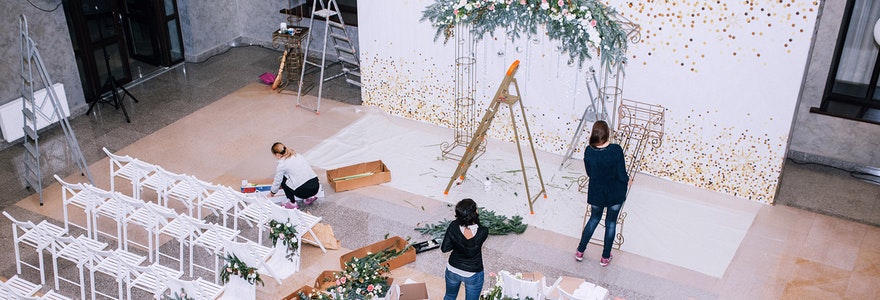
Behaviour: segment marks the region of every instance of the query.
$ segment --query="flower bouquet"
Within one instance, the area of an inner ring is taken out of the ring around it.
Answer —
[[[172,295],[163,295],[163,300],[194,300],[194,298],[193,297],[189,297],[186,292],[182,287],[179,292],[175,292],[174,291]]]
[[[291,261],[294,261],[295,254],[298,249],[299,245],[297,237],[297,232],[295,228],[289,220],[285,223],[274,220],[269,220],[270,235],[271,241],[274,246],[279,239],[280,239],[287,248],[286,258]]]
[[[489,275],[490,279],[495,281],[495,284],[489,289],[483,291],[480,296],[480,300],[516,300],[513,298],[503,296],[502,289],[503,285],[502,276],[494,272],[490,272]],[[522,278],[522,274],[517,272],[514,276],[520,279]],[[531,297],[525,297],[525,300],[535,300]]]
[[[326,289],[333,299],[371,299],[385,296],[390,288],[389,279],[385,274],[388,270],[387,266],[382,266],[378,256],[368,256],[363,258],[353,258],[346,263],[342,271],[335,273],[333,285]],[[328,299],[325,296],[317,295],[318,298],[306,298],[309,299]]]
[[[233,254],[228,254],[225,256],[219,256],[226,261],[225,268],[221,268],[220,277],[221,282],[225,284],[229,281],[231,275],[237,275],[251,284],[259,282],[262,286],[264,283],[257,272],[256,268],[248,266]]]

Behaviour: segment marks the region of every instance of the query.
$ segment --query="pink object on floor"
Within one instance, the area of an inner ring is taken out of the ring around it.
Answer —
[[[315,201],[317,200],[317,197],[315,196],[308,198],[304,200],[304,202],[306,205],[310,205]]]
[[[292,202],[287,202],[283,204],[282,203],[282,207],[284,207],[290,209],[298,209],[298,205],[296,203]]]
[[[269,72],[266,72],[259,76],[260,79],[264,84],[271,85],[274,83],[276,76],[273,74]]]

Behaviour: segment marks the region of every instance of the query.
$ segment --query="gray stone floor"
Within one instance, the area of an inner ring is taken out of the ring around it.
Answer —
[[[90,164],[105,157],[101,147],[116,151],[250,83],[257,82],[260,74],[277,70],[279,52],[257,47],[237,48],[199,64],[185,64],[130,89],[140,102],[123,101],[133,120],[127,124],[121,111],[107,105],[99,105],[92,114],[83,116],[84,108],[70,120],[77,135],[86,160]],[[630,299],[680,299],[684,298],[713,299],[718,295],[666,279],[623,268],[612,268],[600,273],[598,264],[574,264],[570,253],[540,245],[523,246],[523,242],[512,236],[493,238],[492,245],[486,249],[487,262],[495,269],[541,269],[550,279],[561,275],[584,274],[583,268],[588,268],[588,279],[611,289],[614,295]],[[778,203],[876,225],[879,219],[876,200],[880,198],[880,186],[852,178],[847,174],[827,167],[798,165],[786,161],[783,171]],[[313,210],[336,228],[354,228],[367,230],[339,230],[335,233],[345,247],[357,247],[367,244],[388,233],[404,236],[413,235],[411,222],[392,216],[375,213],[374,205],[382,205],[383,201],[361,196],[355,201],[335,201],[326,205],[315,205]],[[0,158],[0,207],[20,219],[40,221],[43,217],[13,205],[33,193],[20,178],[23,147],[18,143],[1,145]],[[61,129],[56,126],[41,132],[41,147],[44,151],[43,166],[44,182],[52,183],[51,174],[65,176],[80,172],[69,156]],[[346,84],[341,78],[325,83],[323,95],[327,99],[345,99],[353,104],[360,104],[360,89]],[[9,277],[16,273],[12,257],[12,233],[7,218],[0,218],[0,239],[9,242],[0,243],[4,263],[0,268],[0,275]],[[414,267],[429,273],[443,274],[444,257],[438,250],[421,254]],[[452,212],[427,212],[415,210],[406,219],[441,219]],[[491,254],[506,252],[517,247],[530,250],[514,257]],[[51,259],[46,256],[47,279],[51,280]],[[39,282],[33,271],[24,271],[24,277]],[[76,268],[67,268],[64,272],[75,272]],[[30,261],[36,261],[35,255],[31,254]],[[318,93],[313,87],[309,94]]]

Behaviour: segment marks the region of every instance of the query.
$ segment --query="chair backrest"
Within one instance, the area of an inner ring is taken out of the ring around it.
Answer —
[[[560,296],[560,299],[567,300],[586,300],[586,299],[575,297],[574,295],[570,294],[564,290],[563,291],[562,287],[557,287],[557,290]]]
[[[507,297],[523,299],[527,297],[538,300],[543,300],[545,297],[544,293],[543,280],[537,281],[524,280],[518,278],[509,272],[503,270],[498,273],[502,276],[502,295]]]
[[[70,183],[63,180],[56,174],[53,174],[54,179],[59,182],[62,186],[62,194],[64,202],[66,203],[68,199],[72,197],[85,190],[85,188],[82,183]]]
[[[200,290],[198,286],[195,281],[187,280],[183,280],[179,278],[168,277],[166,282],[169,292],[169,299],[174,299],[175,293],[182,296],[180,298],[184,299],[188,297],[195,299],[200,295]],[[185,294],[186,295],[181,295],[181,293]]]
[[[296,209],[291,209],[280,206],[274,204],[269,205],[269,219],[278,221],[284,223],[288,220],[293,224],[298,223],[299,217]]]
[[[20,229],[25,232],[30,230],[34,228],[36,226],[33,222],[29,221],[20,221],[11,216],[8,212],[4,211],[1,213],[8,218],[12,223],[13,227],[13,231],[15,235],[18,235],[18,229]]]
[[[224,257],[227,255],[234,255],[245,264],[250,267],[259,267],[259,260],[256,256],[253,250],[248,243],[237,242],[233,241],[226,241],[224,244]]]

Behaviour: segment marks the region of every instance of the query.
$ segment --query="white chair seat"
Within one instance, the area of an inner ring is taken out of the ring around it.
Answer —
[[[42,285],[36,284],[21,278],[17,275],[15,275],[2,284],[2,285],[16,295],[21,296],[30,296],[34,294],[41,289]]]

